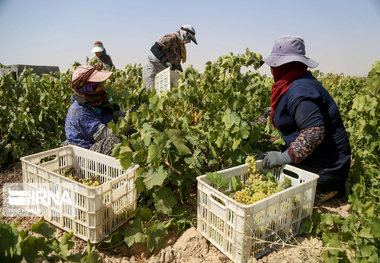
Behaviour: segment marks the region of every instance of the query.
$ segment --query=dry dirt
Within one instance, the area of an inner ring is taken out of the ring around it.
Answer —
[[[152,255],[143,245],[136,245],[131,248],[126,246],[121,246],[108,251],[98,251],[102,258],[103,262],[128,262],[135,263],[139,262],[158,263],[190,263],[213,262],[228,263],[232,262],[222,253],[208,241],[193,227],[181,233],[171,233],[167,239],[166,247]],[[277,262],[280,263],[291,263],[322,262],[320,256],[322,252],[322,244],[320,240],[311,236],[304,235],[295,237],[289,244],[272,250],[270,253],[257,260],[253,259],[252,262],[269,263]],[[13,183],[22,181],[21,170],[21,162],[16,162],[6,169],[0,172],[0,221],[7,223],[20,222],[19,229],[30,229],[32,224],[40,219],[36,217],[15,218],[13,217],[4,217],[2,209],[2,192],[4,183]],[[350,205],[341,201],[340,199],[334,198],[320,205],[315,206],[314,210],[322,213],[329,212],[337,214],[345,218],[348,216]],[[74,252],[84,252],[87,246],[86,242],[74,236],[71,241],[75,241]],[[56,234],[59,239],[64,233],[64,231],[57,229]]]

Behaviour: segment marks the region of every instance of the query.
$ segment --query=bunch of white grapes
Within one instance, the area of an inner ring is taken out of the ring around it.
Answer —
[[[73,169],[72,167],[70,168],[65,169],[64,176],[69,178],[70,179],[84,184],[85,185],[93,187],[99,186],[100,185],[104,183],[99,179],[99,178],[98,174],[95,174],[95,176],[90,176],[92,177],[83,179],[79,177],[76,173],[75,169]]]
[[[254,157],[252,156],[247,156],[245,162],[248,166],[248,173],[250,174],[254,174],[259,173],[259,171],[256,166],[256,161]]]
[[[251,204],[258,201],[263,199],[283,190],[285,189],[276,182],[265,180],[251,176],[249,179],[250,183],[243,186],[242,190],[235,192],[232,197],[237,202],[245,204]]]
[[[265,175],[257,169],[256,165],[255,158],[251,156],[248,156],[245,161],[248,166],[248,170],[249,176],[243,185],[241,190],[235,192],[230,195],[236,201],[240,203],[247,204],[251,204],[258,201],[270,196],[283,190],[290,186],[290,183],[286,184],[286,186],[283,184],[279,184],[279,182],[268,178],[273,178],[273,176]]]

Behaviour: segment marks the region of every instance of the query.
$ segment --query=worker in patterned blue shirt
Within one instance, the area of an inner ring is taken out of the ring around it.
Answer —
[[[120,110],[117,104],[110,103],[104,86],[104,81],[108,79],[112,73],[108,71],[99,71],[89,65],[85,65],[75,68],[70,85],[74,92],[72,99],[72,103],[68,110],[65,123],[65,129],[67,141],[61,145],[71,144],[106,154],[110,154],[115,144],[121,142],[120,138],[114,135],[107,125],[112,120],[116,122],[120,116],[124,117],[126,113]]]

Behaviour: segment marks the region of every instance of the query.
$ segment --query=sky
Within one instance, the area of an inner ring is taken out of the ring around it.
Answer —
[[[359,76],[366,76],[374,62],[380,59],[380,0],[218,0],[194,0],[180,1],[164,0],[158,1],[136,0],[110,0],[106,1],[90,0],[0,0],[0,63],[6,65],[21,64],[59,66],[61,72],[65,72],[76,61],[84,64],[87,57],[92,57],[91,49],[95,41],[102,41],[117,68],[122,69],[128,64],[145,64],[151,46],[164,35],[176,31],[182,24],[190,24],[195,28],[198,45],[191,43],[187,45],[187,60],[183,67],[190,65],[202,72],[207,61],[215,61],[218,57],[229,53],[238,54],[244,53],[247,48],[266,57],[270,55],[275,40],[282,35],[300,35],[305,41],[307,56],[319,62],[317,69],[323,72]],[[269,66],[265,65],[258,70],[263,74],[270,74]]]

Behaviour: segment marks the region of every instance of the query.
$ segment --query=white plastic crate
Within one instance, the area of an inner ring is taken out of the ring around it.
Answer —
[[[172,86],[177,84],[179,78],[179,74],[177,70],[170,70],[170,67],[169,67],[156,74],[155,79],[155,87],[157,94],[161,95],[161,92],[167,91],[171,91],[170,90]]]
[[[134,184],[137,170],[139,166],[134,164],[126,171],[122,169],[118,160],[112,157],[75,146],[71,145],[35,154],[21,158],[23,182],[27,190],[40,190],[48,185],[51,191],[68,192],[73,204],[69,206],[68,204],[44,206],[40,204],[28,207],[38,216],[43,216],[45,220],[58,227],[69,232],[73,232],[75,236],[85,240],[89,239],[91,243],[97,243],[101,241],[129,219],[130,215],[137,207],[137,192]],[[96,187],[87,186],[62,175],[66,168],[74,168],[81,178],[89,178],[97,174],[103,183]]]
[[[298,234],[301,221],[304,218],[311,215],[314,203],[317,180],[319,176],[309,172],[290,165],[284,165],[281,170],[273,169],[263,171],[266,172],[271,171],[281,183],[286,176],[293,182],[291,187],[269,197],[249,205],[241,204],[214,188],[205,175],[197,177],[198,184],[197,199],[197,228],[200,233],[234,262],[247,262],[252,256],[258,258],[269,252],[271,247],[281,243]],[[249,176],[247,171],[248,166],[246,164],[224,170],[218,171],[218,173],[228,178],[239,176],[244,182]],[[262,168],[262,161],[256,161],[256,165],[258,169]],[[232,189],[230,180],[230,191]]]

